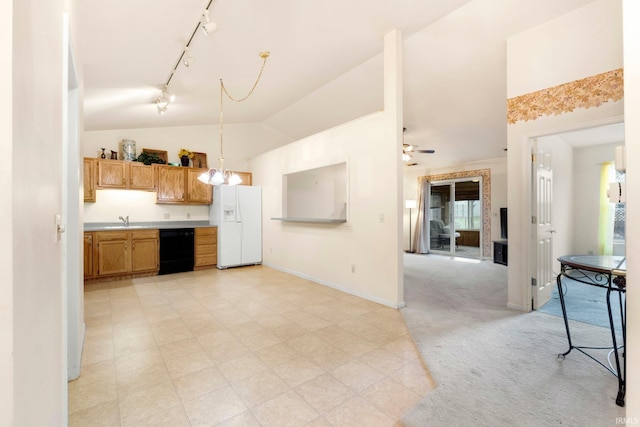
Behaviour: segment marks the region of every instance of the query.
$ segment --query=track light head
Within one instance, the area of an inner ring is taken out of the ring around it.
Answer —
[[[168,87],[164,85],[161,95],[153,102],[157,105],[158,114],[163,115],[167,110],[169,104],[175,100],[175,96],[168,91]]]
[[[209,35],[213,33],[217,30],[218,26],[214,21],[210,21],[209,15],[209,11],[210,10],[206,9],[203,13],[202,29],[205,35]]]
[[[185,47],[182,60],[183,65],[188,68],[195,63],[195,58],[190,54],[189,47]]]

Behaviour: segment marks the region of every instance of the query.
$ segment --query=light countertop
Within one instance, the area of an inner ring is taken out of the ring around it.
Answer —
[[[139,222],[132,222],[126,227],[123,222],[102,222],[84,223],[84,231],[98,231],[144,229],[165,229],[188,228],[210,227],[212,225],[207,221],[199,220],[201,221],[161,221]]]

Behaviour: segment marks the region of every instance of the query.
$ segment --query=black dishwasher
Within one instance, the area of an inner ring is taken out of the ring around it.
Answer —
[[[194,228],[178,228],[174,229],[159,229],[160,245],[160,265],[159,274],[166,274],[189,271],[193,271],[194,267]]]

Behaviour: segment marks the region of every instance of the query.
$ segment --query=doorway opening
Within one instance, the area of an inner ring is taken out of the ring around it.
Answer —
[[[481,177],[475,177],[471,179],[463,179],[446,182],[433,182],[430,187],[429,220],[430,231],[429,250],[434,253],[444,253],[464,257],[481,259],[483,255],[481,246],[482,224],[482,216]]]
[[[420,232],[428,246],[428,252],[439,254],[460,256],[481,259],[491,259],[491,176],[490,169],[473,170],[426,176],[419,177],[423,194],[422,198],[430,203],[424,213],[428,221]],[[431,226],[438,227],[430,220],[435,220],[440,225],[444,231],[431,231]],[[425,186],[427,182],[431,184]]]

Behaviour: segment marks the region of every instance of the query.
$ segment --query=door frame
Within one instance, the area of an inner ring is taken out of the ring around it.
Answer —
[[[450,186],[449,190],[450,194],[450,203],[454,203],[456,201],[455,196],[455,187],[457,183],[479,180],[479,199],[481,203],[480,215],[481,215],[480,221],[483,226],[480,227],[479,243],[483,241],[484,230],[484,224],[487,222],[484,217],[483,188],[483,177],[479,175],[477,176],[473,176],[441,181],[431,181],[430,191],[432,191],[434,186],[442,186],[446,185]],[[449,251],[442,251],[435,249],[436,252],[444,254],[456,255],[454,234],[457,230],[454,225],[450,233]],[[450,210],[449,219],[450,224],[455,225],[454,218],[455,207],[452,205]],[[484,259],[485,255],[482,243],[479,248],[480,252],[478,259]],[[435,250],[431,247],[431,242],[429,239],[429,251],[432,252]]]
[[[516,191],[520,194],[516,203],[520,207],[515,207],[510,197],[512,189],[508,191],[508,200],[507,205],[510,212],[519,212],[527,216],[528,220],[519,224],[509,220],[509,260],[517,256],[522,262],[516,269],[509,268],[508,291],[508,307],[514,309],[527,312],[531,310],[532,293],[531,278],[532,265],[531,256],[532,239],[530,215],[532,211],[531,152],[533,139],[551,136],[563,133],[624,122],[624,115],[614,114],[604,118],[594,118],[579,122],[573,122],[555,126],[543,126],[533,129],[510,138],[509,144],[517,143],[520,147],[509,145],[508,168],[513,168],[516,164],[518,170],[526,170],[526,173],[520,174],[521,180]],[[516,152],[516,156],[512,158],[512,149]]]
[[[430,182],[445,181],[460,179],[460,180],[481,177],[481,189],[482,213],[483,223],[481,233],[481,251],[483,259],[491,259],[492,250],[491,231],[491,169],[481,169],[424,176],[418,178],[419,181],[426,180]]]

